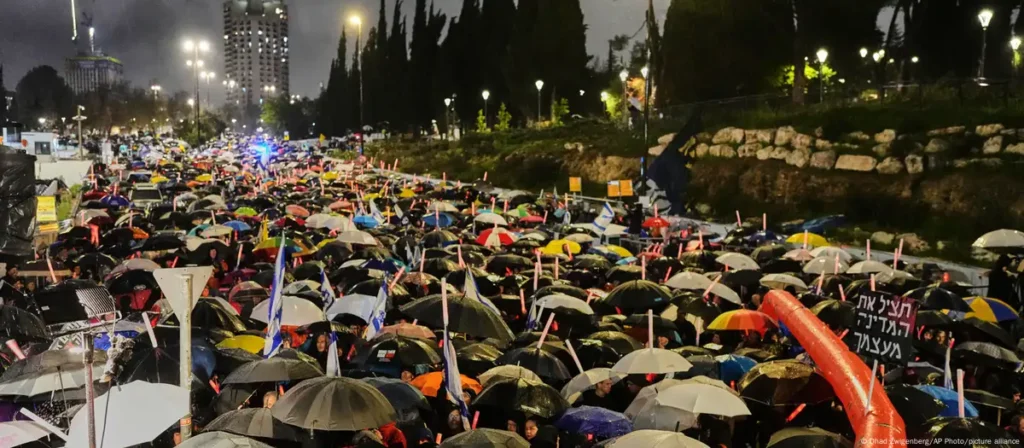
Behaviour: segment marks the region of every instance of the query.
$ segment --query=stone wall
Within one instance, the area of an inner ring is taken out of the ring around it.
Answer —
[[[1009,163],[1024,162],[1024,129],[1007,129],[1001,124],[987,124],[968,129],[963,125],[931,130],[922,134],[901,134],[892,128],[871,134],[859,131],[839,136],[833,140],[826,139],[820,127],[807,135],[789,126],[771,129],[744,129],[729,127],[698,135],[698,143],[694,151],[697,158],[748,158],[766,161],[773,160],[780,161],[797,168],[808,168],[894,175],[903,173],[918,174],[931,170],[966,168],[974,166],[994,167]],[[675,134],[659,137],[659,145],[650,149],[648,154],[657,155],[661,153]]]

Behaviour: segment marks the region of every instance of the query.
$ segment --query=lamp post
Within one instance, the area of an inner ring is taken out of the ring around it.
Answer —
[[[544,81],[540,80],[536,80],[535,84],[537,91],[537,97],[538,111],[537,122],[539,127],[541,120],[541,108],[542,100],[541,102],[542,90],[544,85]]]
[[[362,21],[360,17],[356,15],[352,15],[349,19],[349,22],[357,27],[356,46],[356,63],[359,70],[359,77],[358,81],[359,87],[359,111],[358,130],[360,137],[360,144],[359,153],[363,154],[363,103],[364,99],[363,80],[363,71],[361,65],[361,47]]]
[[[985,66],[987,43],[987,29],[993,16],[992,10],[984,9],[978,13],[978,18],[983,30],[982,46],[978,71],[978,79],[984,79],[985,75]]]
[[[484,109],[483,107],[485,122],[485,127],[489,127],[488,105],[488,101],[490,96],[490,92],[488,90],[484,90],[481,95],[484,102]]]
[[[41,117],[37,119],[40,126],[40,130],[42,131],[45,130],[46,118],[42,117]]]
[[[81,114],[85,110],[84,106],[78,105],[76,108],[76,115],[72,119],[78,122],[78,150],[80,158],[84,157],[83,149],[84,143],[82,137],[82,122],[87,118]]]
[[[644,144],[648,144],[649,120],[650,116],[649,111],[650,107],[650,84],[649,69],[646,65],[641,68],[641,74],[644,79],[644,135]]]
[[[628,130],[630,121],[629,113],[629,109],[627,96],[627,85],[626,83],[629,75],[627,70],[622,70],[619,74],[619,78],[622,84],[622,97],[624,117],[624,125]]]
[[[199,79],[200,70],[204,65],[203,61],[199,59],[200,52],[205,53],[210,50],[210,46],[208,42],[204,40],[199,41],[198,43],[187,39],[184,43],[184,51],[192,53],[194,59],[187,60],[187,66],[193,68],[195,84],[194,106],[195,122],[195,130],[197,143],[200,138],[199,124],[200,114],[200,105],[198,100],[199,96]],[[183,440],[187,438],[185,434],[185,428],[182,429]]]
[[[1019,50],[1021,46],[1022,42],[1021,38],[1017,36],[1013,36],[1010,41],[1010,44],[1012,51],[1013,49],[1011,62],[1013,78],[1016,81],[1018,69],[1020,65],[1020,57]]]
[[[214,72],[201,72],[200,77],[205,80],[207,87],[207,104],[208,108],[212,108],[212,104],[210,100],[210,86],[211,80],[215,79],[216,75]]]
[[[445,139],[448,140],[450,131],[449,126],[449,121],[450,107],[452,102],[452,98],[444,98],[445,110],[444,116],[445,134]]]
[[[818,76],[819,80],[819,103],[823,103],[825,83],[824,65],[827,59],[829,54],[827,50],[822,48],[816,52],[816,56],[819,63],[819,72]]]

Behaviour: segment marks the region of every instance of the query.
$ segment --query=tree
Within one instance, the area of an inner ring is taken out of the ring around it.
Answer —
[[[617,54],[625,50],[626,47],[631,39],[626,35],[617,35],[609,40],[609,49],[606,64],[606,71],[608,76],[617,76],[619,71],[625,66],[617,61]]]
[[[23,123],[34,126],[39,118],[45,118],[52,123],[64,116],[71,114],[73,94],[63,79],[53,67],[44,65],[32,69],[17,83],[15,96],[18,106],[18,119]]]
[[[432,2],[428,11],[426,5],[426,0],[416,0],[415,6],[413,30],[410,52],[410,72],[409,83],[411,90],[408,98],[408,102],[411,114],[409,121],[417,126],[425,126],[429,128],[430,121],[435,116],[434,112],[441,109],[441,94],[438,89],[439,81],[438,71],[439,43],[442,32],[446,24],[446,16],[435,10]]]
[[[184,140],[191,146],[196,146],[208,141],[224,131],[226,128],[226,124],[216,116],[212,114],[203,112],[200,117],[199,134],[197,136],[194,118],[190,119],[184,119],[175,124],[172,128],[175,134],[180,138]]]
[[[292,139],[301,139],[310,135],[315,111],[315,103],[308,99],[302,99],[297,101],[282,97],[274,97],[264,102],[261,117],[264,126],[279,134],[287,131]]]
[[[498,117],[498,121],[494,128],[497,132],[503,132],[508,131],[511,127],[510,125],[512,117],[507,108],[505,103],[501,103],[497,117]]]
[[[6,89],[4,85],[3,72],[3,67],[4,66],[0,65],[0,124],[6,123],[7,119],[7,93]]]
[[[334,59],[332,60],[329,77],[326,89],[321,93],[321,97],[318,101],[318,132],[330,136],[339,136],[345,134],[345,130],[352,125],[350,98],[351,87],[349,81],[347,50],[347,29],[343,27]]]

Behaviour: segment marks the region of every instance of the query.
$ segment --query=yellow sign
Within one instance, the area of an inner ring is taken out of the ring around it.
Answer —
[[[285,133],[283,140],[286,141],[290,141],[290,135],[286,134]]]
[[[57,221],[55,198],[54,196],[37,196],[37,208],[36,217],[38,222],[53,222]]]
[[[569,177],[569,192],[582,192],[582,186],[581,177]]]
[[[607,197],[620,197],[620,181],[609,181],[607,184]]]
[[[59,223],[53,222],[51,223],[40,224],[38,228],[39,234],[54,234],[59,232]]]
[[[620,193],[622,197],[629,197],[633,196],[633,186],[631,180],[620,180]]]
[[[326,138],[324,134],[320,134],[319,137],[319,142],[323,143],[326,139]]]

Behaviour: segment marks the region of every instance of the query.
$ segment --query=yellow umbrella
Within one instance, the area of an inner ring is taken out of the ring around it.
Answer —
[[[581,247],[578,243],[568,240],[561,239],[552,241],[543,249],[543,253],[550,255],[565,254],[565,247],[568,246],[569,251],[573,254],[577,254],[581,251]]]
[[[380,195],[376,193],[369,193],[363,195],[363,199],[366,200],[371,200],[376,199],[380,197]]]
[[[634,256],[630,251],[620,246],[616,245],[604,245],[606,249],[611,251],[623,258],[626,258]]]
[[[265,341],[263,337],[252,335],[239,335],[224,340],[215,346],[218,348],[225,349],[241,349],[256,354],[263,350],[265,345]]]
[[[156,175],[151,177],[151,183],[156,184],[168,181],[169,179],[163,176],[159,175]]]
[[[399,197],[402,198],[412,198],[416,196],[416,193],[411,189],[405,188],[400,192]]]
[[[818,247],[830,246],[831,244],[822,236],[812,233],[807,233],[807,242],[808,246],[813,248]],[[802,245],[804,241],[804,233],[798,233],[792,235],[784,241],[787,243],[800,244]]]
[[[212,175],[208,174],[204,174],[197,176],[194,181],[201,182],[211,182],[213,178],[212,179]]]
[[[337,179],[339,175],[335,172],[328,172],[323,175],[323,179],[328,181],[332,181]]]
[[[320,249],[327,245],[328,244],[337,240],[334,238],[328,238],[323,240],[317,244],[317,248]]]

